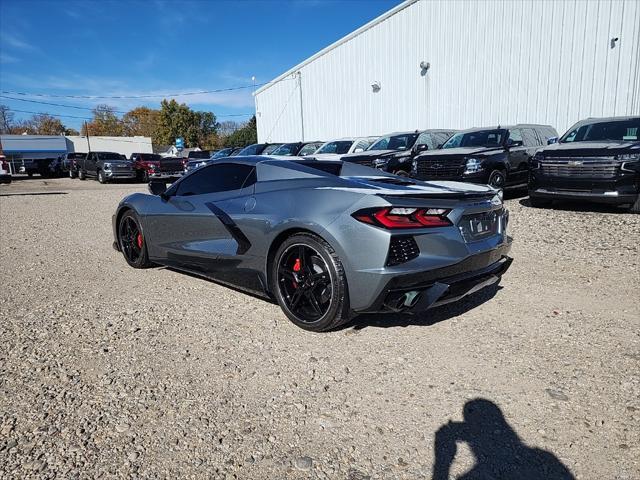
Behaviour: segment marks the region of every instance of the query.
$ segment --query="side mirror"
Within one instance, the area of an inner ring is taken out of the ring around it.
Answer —
[[[416,153],[420,153],[429,150],[429,148],[427,144],[418,144],[420,145],[416,145],[415,150]]]
[[[550,145],[558,142],[558,137],[551,137],[547,139],[547,144]]]
[[[354,151],[354,153],[360,153],[364,151],[364,149],[360,148],[356,148]]]
[[[163,196],[164,196],[165,193],[167,189],[167,185],[165,181],[161,180],[153,180],[149,182],[148,187],[149,191],[152,195]]]

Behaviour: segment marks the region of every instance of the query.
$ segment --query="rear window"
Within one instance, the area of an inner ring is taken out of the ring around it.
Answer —
[[[192,151],[188,153],[188,158],[202,159],[206,159],[210,158],[210,154],[209,151]]]
[[[103,153],[99,153],[97,154],[99,159],[102,160],[121,160],[126,159],[123,155],[115,153],[107,152]]]
[[[316,153],[319,154],[346,154],[349,150],[353,143],[354,142],[349,140],[347,141],[339,141],[331,142],[327,143],[319,149]]]

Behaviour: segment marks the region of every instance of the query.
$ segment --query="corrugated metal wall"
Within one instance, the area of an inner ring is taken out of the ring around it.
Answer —
[[[407,1],[392,15],[312,60],[293,68],[288,74],[257,91],[255,98],[259,141],[293,141],[302,139],[309,140],[328,140],[344,136],[377,135],[393,131],[429,128],[458,128],[523,122],[551,124],[561,132],[584,117],[640,114],[640,2],[632,0],[427,1]],[[426,73],[419,68],[421,60],[432,65]],[[370,85],[380,82],[380,90],[375,93]],[[612,49],[611,38],[619,38]]]

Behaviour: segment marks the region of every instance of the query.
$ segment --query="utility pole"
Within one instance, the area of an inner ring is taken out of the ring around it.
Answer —
[[[88,153],[92,152],[91,151],[90,143],[89,138],[89,131],[87,122],[85,121],[84,123],[86,136],[88,148]]]
[[[300,109],[301,134],[301,141],[304,141],[305,137],[304,132],[304,125],[303,102],[302,85],[301,80],[301,71],[297,72],[298,87],[299,91]]]

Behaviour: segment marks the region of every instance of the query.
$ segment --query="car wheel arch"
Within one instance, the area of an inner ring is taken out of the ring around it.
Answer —
[[[265,268],[265,275],[267,288],[270,288],[271,282],[271,267],[278,249],[286,240],[288,238],[294,235],[301,234],[307,234],[315,236],[325,241],[335,250],[333,239],[307,228],[299,227],[291,227],[277,234],[270,244],[266,257]],[[267,293],[272,294],[272,291]]]

